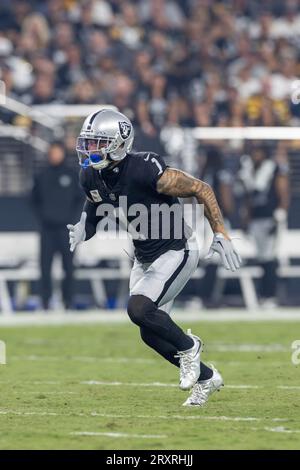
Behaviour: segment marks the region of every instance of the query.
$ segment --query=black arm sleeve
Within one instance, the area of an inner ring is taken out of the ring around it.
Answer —
[[[86,239],[84,240],[88,240],[94,236],[96,232],[97,225],[100,219],[100,217],[96,216],[96,213],[98,205],[95,204],[86,199],[86,200],[83,207],[83,212],[87,212],[86,226],[85,224],[86,235]]]
[[[82,211],[87,213],[86,224],[85,223],[86,236],[85,240],[88,240],[94,236],[96,232],[98,222],[100,218],[96,216],[96,213],[98,205],[94,203],[89,200],[90,194],[87,185],[87,180],[88,176],[86,171],[81,170],[79,174],[79,183],[86,196],[86,199]]]

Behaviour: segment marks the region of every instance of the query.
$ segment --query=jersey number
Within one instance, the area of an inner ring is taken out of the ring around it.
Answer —
[[[155,164],[159,170],[158,176],[159,175],[163,172],[163,171],[162,167],[159,162],[158,162],[156,158],[152,157],[151,160],[152,163],[156,163]],[[149,153],[145,159],[144,157],[144,161],[146,161],[146,163],[149,159],[150,155]]]
[[[153,157],[152,159],[151,157],[151,161],[153,164],[154,162],[157,167],[158,167],[159,171],[158,175],[160,175],[163,171],[162,167],[158,161]]]

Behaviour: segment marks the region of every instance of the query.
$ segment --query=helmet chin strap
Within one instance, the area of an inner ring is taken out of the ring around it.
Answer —
[[[107,160],[108,159],[110,163],[109,164],[106,168],[108,169],[112,169],[119,164],[121,160],[119,161],[115,161],[111,159],[109,153],[107,156]]]

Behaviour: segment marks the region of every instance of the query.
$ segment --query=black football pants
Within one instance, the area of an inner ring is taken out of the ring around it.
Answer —
[[[62,257],[62,263],[65,276],[62,285],[62,289],[63,301],[66,308],[70,307],[72,303],[73,291],[73,253],[70,252],[69,245],[69,237],[67,228],[64,226],[53,227],[43,226],[41,231],[40,246],[40,257],[41,279],[41,294],[43,306],[46,310],[49,306],[49,302],[52,294],[52,282],[51,271],[54,254],[59,253]]]

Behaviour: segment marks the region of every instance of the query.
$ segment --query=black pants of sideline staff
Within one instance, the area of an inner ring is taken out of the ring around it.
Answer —
[[[53,258],[56,253],[60,254],[62,258],[62,262],[64,273],[64,278],[62,282],[62,295],[65,308],[71,308],[72,304],[73,290],[73,253],[70,252],[69,245],[69,236],[66,226],[59,226],[55,227],[43,226],[41,230],[40,245],[41,288],[41,293],[43,308],[48,310],[50,301],[52,294],[52,282],[51,271]]]

